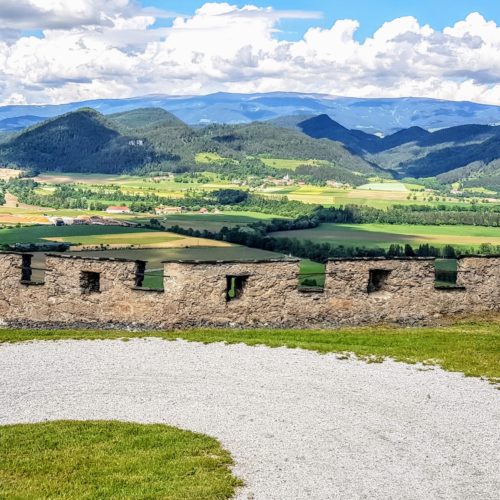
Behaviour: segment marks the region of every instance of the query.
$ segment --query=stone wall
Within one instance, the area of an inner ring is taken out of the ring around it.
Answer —
[[[44,284],[35,284],[29,280],[29,256],[13,253],[2,253],[0,257],[0,323],[8,325],[93,325],[103,327],[165,328],[198,326],[279,327],[323,327],[367,324],[385,322],[408,324],[427,322],[443,316],[459,314],[475,314],[488,311],[500,311],[500,257],[469,257],[460,259],[457,287],[437,290],[434,285],[434,259],[374,259],[330,260],[327,265],[324,291],[299,289],[299,261],[294,259],[244,262],[219,262],[177,261],[164,263],[164,291],[140,288],[142,267],[140,262],[117,259],[101,259],[49,254],[46,259]]]

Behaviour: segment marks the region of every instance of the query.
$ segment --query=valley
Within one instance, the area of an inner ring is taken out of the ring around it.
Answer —
[[[500,127],[484,125],[463,125],[431,132],[415,126],[383,137],[345,128],[326,115],[281,118],[273,121],[244,124],[213,124],[203,127],[192,127],[164,109],[146,108],[105,115],[84,107],[13,134],[0,145],[0,159],[5,167],[0,172],[0,246],[35,251],[52,245],[84,255],[131,256],[140,260],[151,260],[149,268],[154,270],[162,259],[258,259],[267,256],[293,255],[303,259],[301,282],[321,284],[324,260],[332,256],[411,255],[450,257],[463,253],[496,253],[500,247],[500,191],[496,183],[499,153],[495,150]],[[435,156],[447,157],[447,172],[443,172],[443,162]],[[161,287],[161,279],[150,277],[149,282]],[[465,154],[450,154],[458,147]]]

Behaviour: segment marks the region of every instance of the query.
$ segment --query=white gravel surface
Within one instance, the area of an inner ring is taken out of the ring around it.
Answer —
[[[166,423],[217,437],[232,454],[236,462],[235,473],[247,483],[238,496],[242,499],[498,499],[500,488],[500,392],[486,382],[456,374],[393,362],[370,364],[354,360],[339,360],[333,355],[321,355],[307,351],[217,344],[205,345],[181,341],[169,342],[156,339],[128,341],[78,341],[38,342],[0,346],[0,424],[60,419],[117,419],[126,421]]]

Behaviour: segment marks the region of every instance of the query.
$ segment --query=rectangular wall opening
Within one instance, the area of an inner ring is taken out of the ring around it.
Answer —
[[[457,288],[458,270],[458,264],[456,259],[436,259],[435,264],[435,288],[440,289],[450,289]]]
[[[164,292],[164,271],[162,268],[158,269],[152,269],[148,268],[148,262],[144,261],[136,261],[135,272],[135,277],[134,288],[143,291],[160,292]]]
[[[80,275],[80,288],[83,294],[87,294],[98,293],[100,292],[100,273],[94,272],[83,271]]]
[[[239,276],[226,276],[226,300],[227,302],[239,299],[242,295],[247,281],[249,276],[247,275],[241,275]]]
[[[369,273],[368,293],[374,293],[380,291],[382,291],[386,289],[387,282],[391,272],[390,270],[372,269]]]
[[[21,282],[26,283],[31,283],[32,277],[32,255],[24,254],[26,255],[22,255],[21,279]]]
[[[39,254],[22,254],[21,273],[21,284],[32,286],[44,285],[45,275],[45,258]]]
[[[324,292],[326,273],[326,264],[315,262],[307,259],[303,259],[300,264],[299,281],[299,292],[308,293],[319,293]]]
[[[146,267],[146,262],[144,261],[136,261],[135,270],[135,277],[134,286],[137,287],[142,287],[144,283]]]

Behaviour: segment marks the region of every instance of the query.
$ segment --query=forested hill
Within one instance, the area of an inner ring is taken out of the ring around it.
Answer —
[[[206,169],[238,178],[253,175],[286,174],[262,163],[261,158],[304,160],[304,164],[291,173],[311,177],[318,181],[335,180],[353,185],[365,184],[368,177],[438,177],[441,182],[459,182],[465,187],[486,188],[498,192],[500,181],[500,126],[464,125],[431,132],[419,127],[411,127],[383,137],[344,127],[326,115],[282,118],[276,121],[234,125],[214,124],[194,129],[164,109],[144,108],[105,116],[90,108],[84,108],[35,125],[0,140],[0,165],[41,170],[58,170],[70,172],[114,173],[131,172],[143,173],[155,171],[180,172]],[[222,160],[209,165],[196,164],[197,153],[215,153]],[[317,160],[312,165],[308,160]]]
[[[124,131],[139,130],[145,130],[160,126],[162,127],[189,128],[186,124],[172,114],[160,108],[140,108],[130,111],[106,115],[106,119],[112,122]]]
[[[264,156],[288,159],[309,160],[313,159],[327,161],[331,168],[342,169],[342,178],[352,180],[353,176],[380,172],[377,167],[350,152],[339,143],[326,140],[316,140],[296,130],[280,128],[268,123],[255,123],[248,125],[214,125],[194,130],[164,110],[147,108],[111,115],[106,117],[91,109],[82,109],[36,125],[19,133],[0,146],[0,163],[25,168],[82,172],[113,173],[139,170],[145,166],[166,171],[193,167],[196,155],[201,152],[217,153],[224,158],[244,160],[250,157]]]
[[[267,123],[256,122],[252,124],[234,126],[226,125],[213,125],[202,130],[201,134],[205,141],[216,143],[220,151],[225,154],[237,154],[243,151],[246,155],[253,156],[265,155],[271,157],[289,159],[301,159],[305,160],[312,159],[327,161],[351,171],[366,174],[378,173],[380,169],[356,155],[351,153],[341,144],[326,140],[318,140],[310,137],[298,131],[277,127]]]
[[[313,138],[324,138],[342,143],[349,151],[401,177],[431,177],[452,172],[457,175],[448,176],[456,181],[468,180],[476,174],[485,171],[493,172],[496,178],[499,174],[496,161],[500,159],[500,126],[494,126],[471,124],[447,128],[431,132],[419,127],[412,127],[384,137],[380,137],[357,130],[347,129],[326,115],[294,120],[292,116],[287,120],[281,119],[281,123],[291,128],[299,130]],[[488,187],[488,180],[482,175],[481,186]],[[470,177],[459,177],[466,174]]]
[[[140,147],[130,145],[131,138],[121,134],[114,123],[92,109],[82,109],[39,124],[27,129],[0,146],[0,162],[4,164],[43,170],[52,170],[59,169],[65,171],[115,173],[134,168],[152,161],[159,161],[162,157],[146,144]]]

